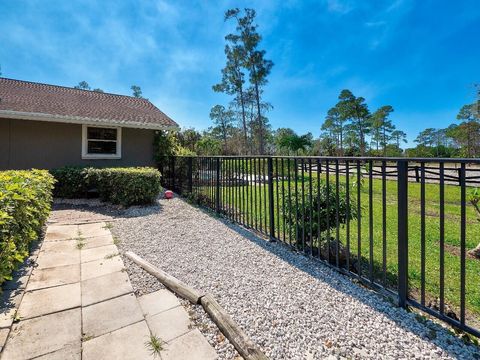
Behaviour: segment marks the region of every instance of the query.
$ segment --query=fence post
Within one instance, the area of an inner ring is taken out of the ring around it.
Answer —
[[[164,170],[164,163],[166,159],[165,157],[161,157],[158,166],[158,170],[160,171],[161,175],[161,183],[163,187],[165,187],[167,186],[166,182],[166,178]]]
[[[172,184],[172,188],[171,190],[175,192],[175,156],[171,156],[171,165],[170,163],[171,169]]]
[[[415,175],[417,184],[419,181],[420,183],[419,170],[418,166],[415,166]]]
[[[215,198],[215,209],[217,213],[220,213],[220,170],[221,172],[220,165],[220,159],[218,156],[216,159],[216,179]]]
[[[191,193],[193,192],[193,157],[189,156],[191,157],[188,157],[188,171],[187,175],[188,185],[188,192]]]
[[[271,156],[267,158],[268,176],[268,184],[269,206],[269,217],[270,237],[270,241],[275,241],[275,232],[274,209],[274,204],[273,181],[273,160]]]
[[[399,306],[405,308],[408,295],[408,160],[399,160],[397,164],[398,173],[397,178],[398,193],[397,197],[398,203],[398,294],[399,298],[398,303]]]

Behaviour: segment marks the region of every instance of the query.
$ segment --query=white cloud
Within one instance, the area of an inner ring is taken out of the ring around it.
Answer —
[[[352,1],[346,0],[327,0],[327,9],[331,12],[339,13],[340,14],[346,14],[352,11],[355,7]]]
[[[370,21],[372,22],[367,22],[366,21],[365,26],[370,27],[378,27],[387,25],[387,22],[385,21]]]

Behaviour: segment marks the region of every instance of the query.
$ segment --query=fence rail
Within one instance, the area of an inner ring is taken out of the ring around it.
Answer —
[[[376,289],[397,297],[399,306],[414,306],[464,331],[480,337],[480,261],[467,255],[467,250],[475,247],[480,241],[480,224],[476,210],[467,201],[467,193],[480,183],[480,159],[427,159],[322,157],[222,156],[218,157],[165,157],[160,168],[165,186],[239,224],[268,236],[273,241],[281,241],[309,256],[314,257]]]

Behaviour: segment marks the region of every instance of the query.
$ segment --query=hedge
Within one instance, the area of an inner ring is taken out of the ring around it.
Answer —
[[[110,202],[114,204],[120,204],[125,206],[146,204],[153,203],[161,189],[161,175],[159,171],[153,168],[111,168],[99,169],[91,168],[87,170],[87,177],[88,181],[93,181],[96,185],[100,196],[102,200]]]
[[[29,171],[0,171],[0,284],[12,278],[12,273],[16,266],[24,260],[28,255],[30,243],[38,238],[49,215],[51,208],[54,179],[46,170],[33,170]]]
[[[161,187],[160,181],[162,176],[159,171],[153,168],[145,167],[113,168],[93,168],[66,167],[57,169],[51,171],[57,180],[54,193],[55,197],[78,198],[85,197],[88,190],[96,189],[101,199],[115,204],[119,204],[124,206],[148,204],[153,203],[160,191]]]
[[[55,177],[56,181],[54,192],[54,196],[60,198],[80,198],[85,197],[89,188],[88,182],[86,180],[86,172],[87,168],[81,167],[72,167],[68,166],[51,170],[50,169],[50,173]]]

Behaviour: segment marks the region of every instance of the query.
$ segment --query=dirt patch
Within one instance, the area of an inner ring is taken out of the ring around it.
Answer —
[[[461,251],[460,246],[453,245],[445,243],[444,246],[445,251],[452,255],[459,257],[461,256]],[[479,260],[477,258],[469,254],[468,251],[471,249],[466,249],[465,254],[466,258],[477,260]],[[436,244],[440,245],[439,241],[437,241]]]
[[[119,210],[111,209],[109,211],[108,206],[104,205],[71,204],[54,202],[49,220],[50,224],[54,223],[63,224],[76,224],[92,222],[109,221],[113,221]]]

